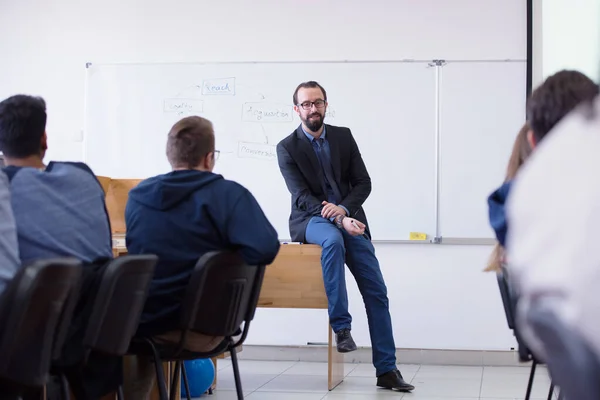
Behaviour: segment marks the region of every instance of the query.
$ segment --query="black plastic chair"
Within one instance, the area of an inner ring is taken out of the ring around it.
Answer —
[[[243,399],[243,394],[237,357],[235,348],[244,342],[249,331],[250,323],[254,317],[264,276],[265,266],[248,266],[237,253],[223,251],[206,253],[199,259],[193,272],[184,297],[179,328],[181,332],[179,343],[173,344],[156,343],[152,338],[140,338],[134,341],[133,352],[139,354],[143,343],[147,354],[151,354],[154,359],[161,400],[167,400],[166,384],[161,365],[163,361],[176,361],[172,380],[170,399],[175,399],[181,371],[189,400],[190,396],[185,369],[182,365],[184,360],[213,357],[229,351],[231,356],[238,399]],[[186,339],[190,332],[194,332],[209,336],[225,338],[214,350],[202,353],[185,350]],[[234,340],[235,335],[240,337]]]
[[[46,384],[52,356],[53,347],[59,319],[63,311],[68,294],[77,283],[81,273],[81,263],[73,258],[58,258],[38,261],[22,268],[8,286],[0,300],[0,381],[0,393],[14,393],[17,397],[31,389],[41,389]]]
[[[147,296],[148,291],[158,257],[154,255],[127,255],[115,259],[106,266],[101,273],[91,312],[87,320],[83,341],[85,352],[81,366],[85,367],[92,351],[114,356],[122,356],[126,354],[131,340],[136,331]],[[68,400],[69,396],[68,385],[65,376],[61,373],[61,382],[63,397]],[[119,399],[124,398],[120,388],[117,394]]]
[[[518,296],[511,287],[506,268],[501,267],[497,274],[497,280],[503,304],[508,327],[512,330],[517,341],[519,358],[520,362],[531,362],[531,366],[528,384],[526,390],[525,400],[529,400],[531,396],[536,370],[538,365],[542,364],[538,358],[537,359],[524,342],[519,334],[516,324],[516,315]],[[554,390],[554,383],[551,383],[549,391],[548,400],[551,400]]]
[[[526,317],[536,336],[543,344],[546,355],[546,361],[552,379],[560,388],[560,399],[564,396],[569,400],[595,400],[600,399],[600,361],[587,342],[578,334],[564,324],[551,310],[543,306],[533,305],[528,311]],[[543,304],[543,300],[539,298],[535,304]]]

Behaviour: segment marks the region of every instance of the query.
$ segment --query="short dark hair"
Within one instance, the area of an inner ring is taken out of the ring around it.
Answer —
[[[198,116],[191,116],[182,119],[173,125],[168,135],[166,156],[173,167],[184,168],[196,168],[204,157],[215,150],[215,141],[213,125],[209,120]]]
[[[298,104],[298,98],[297,100],[298,91],[302,88],[318,88],[322,91],[324,98],[323,100],[327,101],[327,95],[325,90],[318,82],[314,81],[308,81],[302,83],[298,85],[294,92],[293,97],[293,104],[296,105]]]
[[[552,129],[559,121],[581,103],[590,101],[595,98],[599,90],[598,85],[581,72],[572,70],[562,70],[547,78],[531,95],[528,101],[527,108],[527,120],[537,142],[541,141]]]
[[[0,103],[0,149],[6,157],[23,158],[34,155],[40,154],[41,148],[41,140],[45,132],[47,118],[45,101],[40,97],[36,97],[25,95],[16,95],[6,99]]]

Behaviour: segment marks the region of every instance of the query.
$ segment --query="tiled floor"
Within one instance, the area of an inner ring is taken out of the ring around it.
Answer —
[[[523,399],[529,375],[529,367],[481,367],[414,365],[399,365],[400,369],[406,379],[417,387],[411,395],[379,389],[375,386],[374,368],[370,365],[362,364],[346,364],[345,371],[347,376],[343,383],[331,392],[327,391],[327,363],[243,361],[240,364],[244,393],[246,398],[252,400],[364,400],[368,399],[439,400],[461,399],[512,400]],[[200,398],[208,400],[236,400],[234,380],[229,360],[219,360],[218,389],[214,395]],[[538,368],[532,394],[532,399],[547,399],[550,381],[545,368]]]

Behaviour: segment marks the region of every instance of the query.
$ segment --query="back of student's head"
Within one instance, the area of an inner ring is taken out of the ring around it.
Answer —
[[[195,169],[199,167],[202,169],[211,169],[210,165],[214,163],[215,139],[213,126],[211,122],[204,118],[196,116],[192,116],[181,119],[171,129],[168,135],[167,146],[167,157],[173,169]],[[209,159],[212,153],[212,160]]]
[[[45,150],[45,144],[44,139],[47,119],[45,102],[42,98],[24,95],[16,95],[6,99],[0,103],[0,149],[6,157],[15,158],[24,158],[34,155],[38,155]]]
[[[531,95],[528,101],[527,108],[527,120],[533,133],[534,143],[539,143],[561,119],[581,103],[592,100],[598,93],[598,85],[581,72],[570,70],[563,70],[547,78]]]

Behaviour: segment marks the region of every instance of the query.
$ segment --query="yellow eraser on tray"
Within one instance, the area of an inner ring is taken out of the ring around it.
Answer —
[[[426,233],[414,232],[410,232],[409,238],[411,239],[409,240],[425,240],[427,239],[427,235]]]

